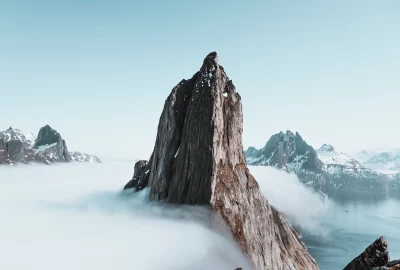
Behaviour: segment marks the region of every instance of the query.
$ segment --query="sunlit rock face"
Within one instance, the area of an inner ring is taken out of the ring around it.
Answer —
[[[297,233],[268,202],[259,189],[258,183],[248,170],[242,144],[243,120],[241,98],[232,82],[218,63],[217,53],[213,52],[206,57],[200,70],[191,79],[181,81],[172,91],[165,102],[164,108],[160,118],[155,146],[148,164],[136,164],[134,178],[124,187],[139,190],[149,186],[151,200],[182,204],[209,205],[224,219],[234,238],[252,262],[256,269],[319,269],[299,238]],[[143,169],[144,173],[138,171]]]

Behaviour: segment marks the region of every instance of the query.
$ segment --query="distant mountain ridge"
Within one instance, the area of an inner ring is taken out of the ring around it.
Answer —
[[[286,171],[295,173],[303,183],[307,185],[328,193],[334,191],[362,192],[375,193],[387,192],[390,179],[385,175],[364,167],[358,161],[343,153],[337,152],[333,146],[325,144],[316,151],[313,147],[307,144],[297,132],[286,131],[286,133],[281,132],[276,134],[271,137],[263,148],[259,149],[250,146],[245,152],[246,158],[249,165],[262,166],[272,166]]]
[[[360,152],[355,155],[361,163],[362,165],[366,167],[383,173],[392,175],[400,173],[400,149],[395,149],[391,151],[375,152],[369,152],[364,150]]]
[[[69,152],[65,140],[64,141],[59,133],[48,125],[46,125],[40,129],[37,138],[31,133],[26,133],[16,128],[12,127],[0,133],[0,164],[8,164],[12,165],[16,163],[26,163],[33,162],[49,164],[56,162],[68,162],[72,161],[83,162],[101,162],[98,157],[78,152]]]

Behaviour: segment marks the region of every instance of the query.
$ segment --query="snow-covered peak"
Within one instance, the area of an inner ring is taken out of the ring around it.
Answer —
[[[347,167],[351,167],[360,168],[362,167],[360,163],[358,161],[344,153],[336,151],[334,147],[333,146],[328,144],[324,144],[322,147],[317,150],[317,153],[320,160],[324,163],[328,165],[339,165]]]
[[[34,143],[36,139],[34,135],[31,133],[26,133],[22,131],[21,130],[11,126],[6,130],[2,132],[0,132],[0,139],[4,141],[4,142],[13,141],[15,140],[20,141],[25,144],[26,147],[31,147]]]
[[[383,152],[377,153],[364,161],[363,165],[369,168],[380,172],[383,173],[391,175],[399,172],[400,170],[400,153],[396,150],[392,150],[394,151],[387,152]]]
[[[332,145],[328,144],[324,144],[316,151],[319,152],[331,152],[335,151],[335,149]]]

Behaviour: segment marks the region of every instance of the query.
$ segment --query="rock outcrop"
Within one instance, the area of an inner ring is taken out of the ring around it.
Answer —
[[[145,160],[140,160],[135,163],[134,172],[134,174],[131,180],[125,185],[124,189],[135,188],[140,191],[141,187],[146,187],[148,182],[149,174],[149,162]],[[139,182],[141,183],[139,186]]]
[[[387,243],[383,236],[375,241],[375,242],[365,249],[366,250],[348,264],[343,270],[370,270],[375,267],[379,267],[386,266],[389,262],[390,258],[389,257],[389,253]]]
[[[50,127],[48,124],[40,129],[37,138],[33,147],[37,152],[43,154],[38,156],[45,159],[49,163],[57,161],[62,161],[66,162],[73,161],[68,151],[66,143],[58,132]]]
[[[400,260],[395,260],[393,261],[392,261],[386,264],[385,266],[377,267],[372,268],[372,270],[400,270]]]
[[[154,150],[148,164],[143,162],[135,164],[135,175],[125,188],[134,188],[138,190],[148,186],[151,200],[182,204],[209,205],[223,218],[235,239],[257,269],[279,270],[310,269],[319,269],[299,238],[298,234],[276,210],[272,208],[259,189],[258,184],[247,167],[242,145],[243,120],[241,98],[222,67],[218,63],[217,53],[213,52],[206,57],[200,70],[191,79],[181,81],[172,91],[166,101],[160,118]]]

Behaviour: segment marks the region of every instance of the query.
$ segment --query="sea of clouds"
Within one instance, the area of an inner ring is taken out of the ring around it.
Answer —
[[[133,163],[120,162],[116,163],[92,164],[32,165],[19,165],[12,167],[0,166],[0,269],[14,270],[25,269],[51,270],[72,269],[123,269],[158,270],[214,269],[231,270],[241,266],[249,270],[247,261],[227,232],[210,228],[210,210],[205,207],[176,207],[148,202],[146,192],[134,194],[121,193],[122,187],[133,174]]]
[[[230,270],[240,267],[249,269],[248,262],[223,226],[217,230],[210,227],[211,211],[206,207],[177,207],[148,201],[147,191],[134,194],[122,191],[123,186],[133,173],[133,164],[129,162],[111,162],[100,164],[72,164],[0,166],[0,252],[1,256],[0,269],[46,269],[133,269],[150,270],[209,269]],[[319,234],[321,229],[317,218],[325,210],[327,202],[324,197],[304,187],[295,176],[265,167],[250,167],[252,171],[270,202],[296,225]]]

